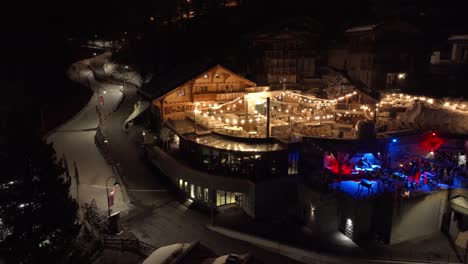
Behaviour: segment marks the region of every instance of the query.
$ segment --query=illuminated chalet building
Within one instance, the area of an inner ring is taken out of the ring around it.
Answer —
[[[378,237],[388,243],[395,243],[441,230],[441,217],[450,211],[441,201],[447,199],[439,185],[446,181],[446,185],[452,185],[457,172],[454,166],[466,166],[466,138],[446,135],[465,134],[464,126],[456,127],[444,126],[435,118],[439,114],[447,116],[446,121],[452,118],[466,123],[468,115],[461,102],[445,102],[429,98],[397,94],[383,94],[379,101],[357,90],[342,91],[327,99],[293,90],[272,90],[266,86],[260,86],[219,65],[180,67],[162,79],[157,79],[140,90],[140,94],[151,101],[152,122],[156,120],[153,131],[146,131],[144,137],[150,159],[189,199],[198,204],[222,206],[232,204],[242,209],[252,218],[259,219],[282,215],[291,215],[302,220],[305,225],[322,230],[342,230],[344,234],[357,241]],[[417,213],[408,211],[404,204],[421,202],[410,199],[423,195],[429,196]],[[439,159],[449,151],[451,167]],[[454,172],[451,181],[443,172],[448,169]],[[411,222],[422,221],[420,227],[411,229]],[[440,208],[437,214],[427,209],[436,205]],[[382,221],[376,221],[378,215],[388,216]],[[431,122],[439,123],[438,128]]]

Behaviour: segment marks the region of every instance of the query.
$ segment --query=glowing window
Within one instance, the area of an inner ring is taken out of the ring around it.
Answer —
[[[195,198],[195,188],[194,184],[190,184],[190,196],[191,198]]]
[[[311,203],[310,207],[311,211],[310,212],[310,221],[314,222],[315,220],[315,208]]]
[[[353,235],[353,221],[349,218],[347,218],[346,221],[344,233],[346,236],[352,239]]]
[[[205,202],[209,202],[209,190],[210,189],[206,188],[204,190],[204,200]]]
[[[203,199],[203,195],[202,191],[201,186],[197,186],[196,193],[196,197],[198,200],[202,200]]]

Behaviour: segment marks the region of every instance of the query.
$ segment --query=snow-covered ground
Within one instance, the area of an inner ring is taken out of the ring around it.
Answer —
[[[383,112],[393,111],[397,108],[404,109],[404,112],[398,112],[394,122],[399,125],[404,126],[404,125],[424,130],[428,130],[435,129],[443,133],[458,134],[468,134],[468,102],[461,100],[455,100],[443,99],[439,100],[431,98],[414,96],[403,94],[384,94],[379,105]]]
[[[52,142],[58,157],[65,155],[68,162],[71,176],[75,179],[77,173],[79,177],[79,182],[73,180],[70,189],[72,196],[77,199],[80,206],[95,200],[99,210],[107,210],[106,186],[106,179],[113,174],[112,168],[108,164],[95,145],[94,138],[99,122],[99,116],[96,108],[99,104],[99,96],[102,96],[104,103],[99,107],[103,118],[113,111],[114,107],[118,104],[122,97],[122,93],[119,86],[110,84],[102,83],[94,79],[94,74],[90,71],[89,66],[95,60],[105,60],[105,56],[96,56],[95,58],[86,60],[73,64],[67,73],[71,79],[80,83],[84,86],[83,89],[91,88],[94,92],[92,97],[86,106],[76,115],[58,128],[51,134],[47,138],[47,142]],[[129,204],[123,189],[119,187],[115,196],[115,201],[112,209],[115,211],[127,212],[129,208]]]

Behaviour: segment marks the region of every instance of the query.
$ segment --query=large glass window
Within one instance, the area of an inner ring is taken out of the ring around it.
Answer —
[[[232,192],[226,192],[226,204],[232,204],[236,202],[235,198],[235,194]]]
[[[217,193],[216,201],[216,205],[218,206],[225,205],[226,203],[226,193],[223,191],[219,191],[219,190],[215,193]]]
[[[194,184],[190,184],[190,196],[191,198],[195,198],[195,188]]]
[[[204,200],[205,202],[209,202],[209,190],[210,189],[206,188],[204,190]]]
[[[216,195],[217,193],[216,201],[216,205],[219,206],[236,203],[236,198],[236,193],[232,192],[228,192],[217,190]],[[237,194],[237,195],[241,195],[239,194]]]
[[[298,173],[299,151],[294,151],[289,153],[288,154],[288,175],[293,175]]]
[[[197,186],[196,197],[198,200],[202,200],[203,199],[203,195],[202,191],[201,186]]]

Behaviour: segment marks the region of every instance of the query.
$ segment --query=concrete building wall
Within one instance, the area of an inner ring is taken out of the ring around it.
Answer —
[[[347,62],[348,50],[344,48],[340,49],[336,48],[338,49],[332,49],[328,50],[327,62],[328,66],[332,67],[339,70],[345,70],[347,67]]]
[[[253,195],[255,192],[255,188],[254,184],[250,184],[249,187],[249,191],[245,193],[242,197],[241,207],[246,213],[248,215],[253,218],[255,218],[255,204],[256,202],[255,195]]]
[[[359,53],[349,53],[347,57],[347,70],[350,77],[354,80],[360,80],[360,62],[361,54]]]
[[[375,201],[372,199],[353,199],[352,197],[346,196],[341,200],[340,205],[340,219],[339,228],[343,233],[356,242],[365,241],[372,237],[372,225],[373,221],[374,205]],[[351,234],[348,233],[349,227],[351,223]]]
[[[300,206],[298,209],[298,215],[303,221],[305,225],[314,230],[321,232],[329,232],[338,230],[339,218],[339,201],[337,195],[328,195],[322,194],[318,191],[315,191],[304,185],[298,185],[298,194]]]
[[[407,199],[402,202],[401,206],[396,206],[393,218],[391,235],[390,240],[390,244],[397,244],[408,240],[426,236],[440,231],[441,229],[442,218],[446,209],[447,191],[441,191],[426,196]]]
[[[231,192],[236,192],[251,195],[252,187],[253,183],[247,180],[226,177],[218,175],[209,174],[204,172],[193,169],[183,164],[157,147],[155,147],[153,153],[154,157],[152,161],[161,171],[166,176],[170,178],[172,182],[178,186],[179,182],[179,179],[182,179],[189,182],[189,183],[208,188],[211,190],[221,190]]]
[[[242,194],[241,208],[252,218],[267,218],[273,215],[283,215],[288,212],[291,204],[295,204],[297,195],[297,183],[295,177],[291,177],[271,179],[260,182],[253,182],[248,180],[211,174],[193,169],[177,160],[160,149],[156,147],[152,153],[153,157],[152,161],[161,171],[166,176],[177,186],[179,186],[179,181],[188,182],[189,188],[191,184],[204,188],[208,188],[210,192],[217,191],[233,192]]]
[[[273,215],[284,215],[289,213],[289,208],[296,203],[297,182],[293,176],[289,177],[279,178],[255,183],[255,218],[259,219],[266,218]]]

